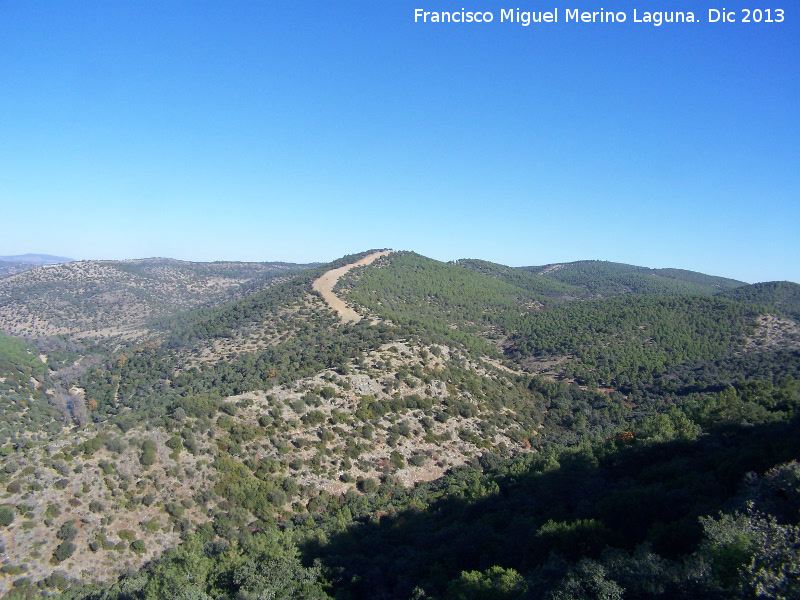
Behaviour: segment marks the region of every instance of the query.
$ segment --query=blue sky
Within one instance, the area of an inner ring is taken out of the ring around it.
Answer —
[[[598,258],[655,267],[678,267],[753,281],[800,278],[800,12],[790,0],[715,3],[704,0],[523,2],[369,1],[333,2],[0,2],[0,204],[4,226],[0,256],[35,251],[84,259],[165,256],[189,260],[251,260],[324,261],[372,247],[409,249],[443,261],[472,256],[515,266]],[[708,23],[708,9],[725,6],[740,18],[744,7],[784,8],[784,23]],[[491,24],[414,24],[414,9],[458,12],[462,8],[494,12]],[[499,22],[500,9],[559,10],[561,23],[525,26]],[[626,12],[626,24],[563,23],[564,9],[602,9]],[[634,11],[693,11],[700,23],[652,25],[632,22]]]

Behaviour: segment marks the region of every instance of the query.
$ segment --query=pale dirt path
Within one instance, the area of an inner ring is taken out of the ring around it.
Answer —
[[[481,360],[505,372],[520,376],[522,375],[526,375],[530,374],[523,370],[518,370],[512,369],[504,365],[498,361],[494,359],[490,358],[486,356],[482,356]]]
[[[368,255],[354,263],[335,269],[330,270],[313,282],[312,287],[314,290],[320,293],[329,306],[338,312],[343,323],[352,323],[360,321],[362,317],[337,296],[333,293],[332,289],[340,278],[351,269],[355,267],[370,264],[380,257],[390,254],[392,250],[385,250]]]

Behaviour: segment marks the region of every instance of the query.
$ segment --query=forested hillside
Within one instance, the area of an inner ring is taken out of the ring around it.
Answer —
[[[569,354],[573,359],[563,368],[562,375],[584,382],[628,389],[637,382],[651,380],[666,369],[690,360],[713,359],[726,349],[743,344],[746,335],[753,333],[757,309],[722,299],[699,296],[682,297],[624,296],[602,300],[579,303],[531,315],[522,320],[516,329],[510,351],[515,356],[549,357]]]
[[[577,262],[529,267],[523,267],[522,270],[543,275],[549,279],[583,288],[593,294],[604,296],[632,293],[642,294],[680,295],[691,294],[710,294],[733,289],[747,284],[735,280],[679,269],[652,269],[619,263],[600,261],[579,261]]]
[[[741,287],[726,292],[724,296],[735,301],[757,305],[763,310],[767,310],[785,315],[795,320],[800,319],[800,287],[797,283],[785,282],[770,282]]]
[[[588,298],[592,295],[584,286],[570,285],[525,268],[515,268],[475,259],[462,259],[454,263],[459,266],[475,270],[490,277],[498,279],[529,292],[557,300],[566,301],[573,299],[583,299]]]
[[[367,251],[324,265],[215,263],[187,265],[164,261],[63,265],[24,273],[7,291],[6,314],[28,338],[0,335],[0,490],[1,590],[7,598],[187,599],[310,598],[719,598],[796,597],[800,590],[800,339],[796,283],[746,284],[687,271],[643,268],[595,261],[521,269],[470,259],[445,264],[410,252],[393,252],[344,275],[333,291],[364,318],[347,324],[311,286],[320,275],[371,254]],[[115,300],[130,295],[138,300],[112,310]],[[115,335],[87,335],[95,324]]]

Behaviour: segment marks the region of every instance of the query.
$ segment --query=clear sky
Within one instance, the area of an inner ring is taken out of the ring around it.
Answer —
[[[400,0],[176,2],[48,2],[0,1],[0,254],[45,253],[85,259],[166,256],[188,260],[246,260],[325,261],[370,248],[409,249],[437,259],[480,258],[517,266],[585,259],[604,259],[654,267],[679,267],[751,281],[800,280],[800,12],[796,0],[710,2],[705,0],[491,1]],[[414,23],[414,11],[460,11],[492,11],[493,23]],[[501,8],[543,11],[559,8],[559,24],[500,23]],[[644,11],[692,11],[700,22],[656,25],[632,22],[634,8],[641,20]],[[625,11],[626,23],[564,23],[565,10]],[[784,23],[741,23],[746,7],[784,9]],[[708,23],[709,7],[735,11],[736,23]]]

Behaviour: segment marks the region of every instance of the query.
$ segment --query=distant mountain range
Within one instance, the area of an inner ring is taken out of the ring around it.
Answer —
[[[0,262],[20,263],[36,265],[38,266],[74,262],[74,259],[66,257],[61,257],[43,254],[32,254],[28,254],[9,256],[0,256]]]
[[[0,279],[7,277],[26,271],[38,268],[42,266],[74,262],[74,259],[63,257],[58,257],[49,255],[33,254],[23,254],[25,255],[7,256],[0,256]]]

